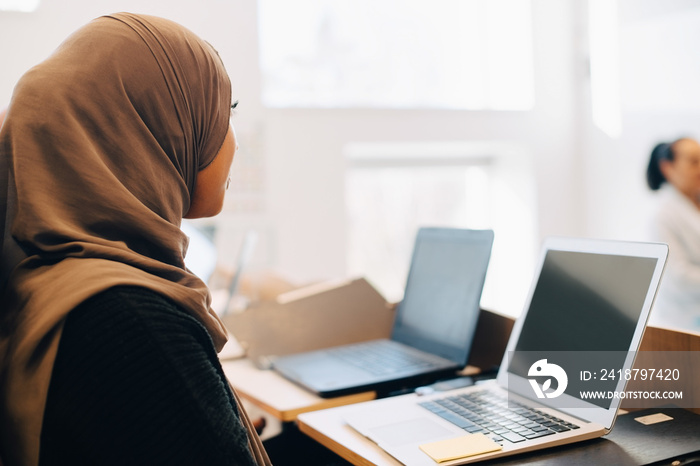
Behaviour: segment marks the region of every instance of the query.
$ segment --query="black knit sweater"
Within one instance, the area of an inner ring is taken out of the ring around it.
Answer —
[[[40,466],[63,465],[254,465],[248,448],[247,434],[239,419],[237,409],[208,333],[197,320],[159,294],[142,288],[121,286],[109,289],[87,300],[69,314],[62,335],[49,389],[41,439]]]

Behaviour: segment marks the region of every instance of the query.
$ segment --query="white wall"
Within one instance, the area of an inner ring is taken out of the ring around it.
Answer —
[[[490,140],[520,143],[533,155],[537,181],[539,238],[552,234],[579,235],[588,233],[585,179],[582,175],[581,143],[582,87],[585,83],[578,49],[582,1],[533,0],[533,9],[536,109],[528,112],[483,112],[420,110],[276,110],[263,108],[260,102],[260,73],[257,62],[256,5],[255,0],[201,0],[195,3],[181,0],[43,0],[38,12],[30,14],[0,13],[0,102],[8,102],[13,84],[25,70],[48,55],[66,35],[90,19],[104,13],[127,10],[164,16],[184,24],[214,44],[221,54],[232,77],[234,96],[242,102],[234,122],[239,132],[261,138],[266,175],[263,185],[265,193],[264,210],[251,214],[225,213],[224,218],[231,232],[218,239],[222,245],[233,244],[224,254],[232,257],[238,244],[230,239],[241,232],[236,222],[263,225],[265,262],[301,282],[345,275],[345,223],[343,191],[344,171],[343,146],[352,142],[393,141]]]

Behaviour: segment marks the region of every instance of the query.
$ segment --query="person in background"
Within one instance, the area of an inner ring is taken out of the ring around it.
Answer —
[[[647,170],[647,183],[650,189],[659,192],[659,203],[651,224],[652,239],[669,244],[669,257],[656,304],[650,322],[656,325],[667,326],[696,331],[700,331],[700,145],[695,139],[683,138],[670,143],[661,143],[656,145],[651,154]]]
[[[26,73],[17,84],[0,130],[0,353],[0,457],[5,466],[96,465],[269,465],[269,458],[221,368],[217,354],[228,338],[224,326],[210,307],[211,296],[205,284],[185,267],[184,256],[189,241],[179,227],[183,217],[195,218],[215,215],[221,210],[230,169],[238,144],[231,123],[231,83],[219,55],[210,45],[180,25],[159,17],[121,13],[95,19],[68,38],[49,58]]]

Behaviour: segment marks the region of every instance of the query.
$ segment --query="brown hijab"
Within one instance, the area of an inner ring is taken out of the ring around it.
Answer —
[[[122,13],[99,18],[74,33],[45,61],[27,72],[16,86],[0,136],[0,225],[3,229],[0,282],[0,453],[7,464],[36,465],[44,407],[50,378],[64,319],[73,308],[94,294],[116,285],[139,285],[165,295],[191,313],[206,327],[219,351],[228,337],[220,320],[211,309],[208,287],[185,267],[183,258],[189,241],[178,226],[188,210],[197,172],[212,162],[222,144],[229,126],[231,91],[229,78],[215,49],[182,26],[160,18]]]

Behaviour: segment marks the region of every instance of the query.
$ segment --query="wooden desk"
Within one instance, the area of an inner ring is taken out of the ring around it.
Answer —
[[[693,410],[654,408],[633,412],[619,416],[612,432],[603,438],[498,460],[492,460],[488,464],[510,465],[529,464],[564,464],[568,466],[594,464],[635,465],[670,459],[682,459],[700,451],[700,408],[695,406]],[[300,415],[298,419],[299,430],[355,465],[400,466],[399,462],[394,459],[375,444],[345,424],[344,417],[347,412],[354,411],[354,407],[347,406]],[[653,327],[647,327],[640,347],[641,351],[663,352],[674,351],[700,351],[700,334]],[[650,426],[644,426],[633,419],[652,412],[663,412],[683,422],[670,421]],[[682,387],[692,393],[700,382],[700,377],[689,377]],[[509,328],[499,321],[498,325],[504,330]]]
[[[614,429],[610,434],[602,438],[489,461],[488,465],[541,465],[564,464],[568,466],[587,466],[593,464],[612,464],[620,466],[647,464],[662,461],[666,464],[672,464],[672,460],[681,460],[696,457],[700,451],[700,416],[683,409],[656,409],[633,413],[629,413],[619,416]],[[343,414],[352,407],[341,407],[333,409],[300,415],[298,422],[300,430],[355,465],[400,466],[402,465],[373,443],[343,423]],[[634,418],[658,412],[670,415],[674,420],[648,426],[638,423]]]
[[[327,399],[321,398],[287,380],[272,370],[261,370],[256,367],[247,359],[237,359],[239,360],[222,361],[222,366],[227,377],[239,395],[283,422],[290,422],[295,420],[299,414],[307,412],[351,404],[376,399],[376,392],[366,392]]]

